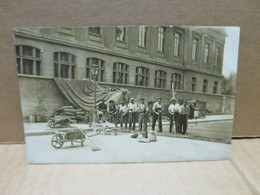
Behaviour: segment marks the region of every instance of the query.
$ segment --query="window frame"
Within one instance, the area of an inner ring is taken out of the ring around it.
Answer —
[[[209,92],[208,91],[208,81],[209,80],[205,79],[203,81],[203,88],[202,92],[205,93]]]
[[[138,29],[138,47],[145,48],[147,48],[147,27],[145,26],[139,26]]]
[[[165,44],[165,39],[166,31],[166,27],[158,27],[157,30],[158,30],[157,37],[158,35],[157,39],[158,43],[157,41],[157,51],[161,53],[164,53],[165,49],[164,50]]]
[[[105,72],[106,64],[104,60],[96,57],[87,57],[86,60],[86,68],[85,77],[93,80],[94,79],[94,75],[92,75],[92,71],[91,70],[94,63],[93,60],[97,61],[96,65],[98,65],[98,74],[96,78],[96,81],[101,82],[105,82]]]
[[[172,85],[174,82],[174,90],[181,90],[182,88],[182,75],[179,73],[172,73],[171,76],[171,84],[170,89],[172,89]]]
[[[167,73],[166,71],[160,70],[155,70],[154,85],[155,88],[160,88],[164,89],[166,87]]]
[[[28,45],[16,45],[16,56],[17,70],[18,74],[32,75],[37,76],[41,76],[41,70],[42,54],[42,50],[38,48]],[[29,55],[23,52],[27,49],[24,48],[28,48],[32,49],[31,54],[32,55]],[[31,64],[30,66],[28,63],[29,61]],[[26,61],[27,63],[27,64],[25,63]],[[29,70],[31,71],[28,71]]]
[[[77,60],[77,56],[71,53],[62,51],[58,51],[53,53],[54,59],[54,77],[62,78],[66,78],[75,79],[76,77],[76,70]],[[68,56],[68,60],[63,60],[63,57],[65,57],[66,55]],[[65,70],[65,69],[67,69],[67,74]],[[57,59],[56,57],[57,55]],[[62,57],[60,56],[64,56]],[[65,74],[67,75],[64,75]]]
[[[129,78],[129,65],[125,63],[119,62],[114,62],[113,65],[113,83],[117,84],[121,84],[125,85],[128,84]],[[121,68],[118,67],[120,66]]]
[[[141,86],[148,87],[149,85],[149,76],[150,72],[149,68],[143,66],[139,66],[137,67],[136,68],[135,83],[136,86]],[[141,80],[142,82],[140,85]]]

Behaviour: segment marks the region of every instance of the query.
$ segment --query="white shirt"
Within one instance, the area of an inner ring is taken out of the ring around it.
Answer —
[[[131,103],[131,101],[128,105],[128,107],[127,107],[129,112],[135,112],[137,109],[137,105],[135,103]]]
[[[127,106],[125,104],[124,106],[120,104],[119,107],[119,111],[125,113],[126,113],[127,109]]]
[[[179,112],[179,106],[180,108],[179,104],[175,103],[177,104],[171,104],[168,108],[168,110],[170,113]]]
[[[163,110],[163,106],[162,103],[160,104],[157,102],[155,102],[152,109],[153,109],[154,113],[156,108],[161,108],[161,112]]]
[[[184,105],[181,105],[179,108],[179,113],[182,114],[189,114],[189,106],[188,108],[187,104],[185,108]]]

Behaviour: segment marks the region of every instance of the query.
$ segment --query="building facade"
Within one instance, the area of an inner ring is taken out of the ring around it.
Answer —
[[[99,67],[99,73],[97,79],[100,85],[104,87],[123,87],[129,89],[132,96],[137,98],[144,96],[149,101],[154,101],[159,95],[168,101],[171,95],[171,90],[173,87],[179,96],[184,92],[190,94],[188,99],[194,99],[194,97],[202,97],[203,101],[206,97],[215,96],[222,100],[221,91],[224,47],[226,34],[224,29],[218,28],[186,27],[149,27],[141,26],[139,27],[99,27],[77,28],[51,28],[15,29],[15,39],[17,59],[17,67],[20,83],[25,89],[21,88],[21,95],[26,95],[27,82],[26,79],[34,79],[36,83],[44,79],[51,80],[55,77],[83,80],[81,79],[92,78],[91,71],[91,66],[96,63]],[[40,87],[35,88],[41,91]]]

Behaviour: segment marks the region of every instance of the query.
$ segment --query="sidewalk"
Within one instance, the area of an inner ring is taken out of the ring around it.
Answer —
[[[51,128],[47,126],[47,122],[42,122],[44,123],[24,123],[24,128],[25,136],[31,136],[48,135],[53,134],[55,130],[68,130],[77,129],[77,126],[85,131],[89,131],[94,130],[87,124],[74,124],[70,126],[72,127],[60,128]],[[203,118],[197,119],[198,124],[199,123],[203,122],[220,121],[229,120],[233,120],[233,115],[210,115]],[[189,122],[187,123],[196,123],[196,119],[191,119],[187,121]],[[169,121],[163,121],[162,124],[164,125],[168,125],[169,123]],[[114,124],[110,123],[108,123],[108,126],[113,128],[114,126]],[[148,123],[148,127],[151,127],[151,125],[152,124]],[[138,127],[138,123],[136,123],[137,128]]]

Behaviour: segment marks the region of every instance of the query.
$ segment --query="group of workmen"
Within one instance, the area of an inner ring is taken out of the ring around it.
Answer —
[[[157,120],[158,120],[158,133],[162,133],[163,130],[162,125],[162,113],[165,109],[162,103],[162,98],[158,98],[156,102],[153,105],[151,111],[149,108],[144,98],[141,98],[139,103],[136,105],[134,98],[130,98],[129,102],[122,101],[118,106],[115,102],[116,101],[110,100],[107,106],[104,99],[98,106],[98,111],[97,113],[99,122],[107,122],[114,123],[117,128],[119,123],[121,128],[127,130],[135,131],[136,122],[138,119],[139,127],[139,132],[147,132],[147,124],[149,121],[149,116],[152,116],[152,129],[154,132]],[[170,99],[170,104],[168,108],[169,122],[170,120],[169,131],[170,134],[187,134],[189,108],[185,99],[177,101],[175,98]]]

